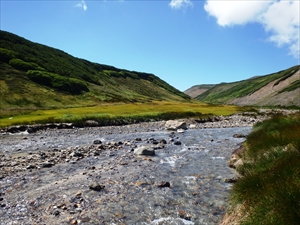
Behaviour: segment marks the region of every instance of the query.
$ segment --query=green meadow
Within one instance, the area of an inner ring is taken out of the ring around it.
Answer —
[[[56,109],[34,110],[15,110],[10,113],[7,111],[0,113],[0,126],[5,127],[13,125],[32,124],[54,122],[71,122],[79,124],[83,123],[87,120],[95,120],[104,125],[113,124],[118,124],[118,120],[120,124],[129,123],[134,123],[138,122],[171,119],[195,117],[206,117],[214,115],[230,115],[238,112],[249,111],[249,108],[233,106],[210,105],[197,102],[172,102],[156,101],[156,102],[128,104],[123,103],[115,104],[105,104],[89,107],[68,108]]]

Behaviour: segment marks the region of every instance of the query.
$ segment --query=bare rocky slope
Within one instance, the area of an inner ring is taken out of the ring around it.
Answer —
[[[292,107],[300,107],[300,66],[298,65],[282,71],[262,76],[256,76],[246,80],[230,83],[223,83],[216,85],[194,98],[207,103],[220,104],[227,104],[255,106],[269,106]],[[190,95],[192,97],[191,93],[186,91],[185,93]],[[194,90],[194,94],[196,91],[194,87],[190,88]]]
[[[183,92],[188,95],[192,98],[196,98],[197,96],[214,87],[216,85],[212,84],[204,84],[200,85],[197,85],[193,86],[185,91]]]
[[[262,88],[251,94],[240,98],[232,99],[229,103],[237,105],[255,105],[262,106],[267,105],[296,106],[300,106],[300,86],[292,91],[288,91],[280,92],[295,82],[299,83],[300,79],[300,70],[298,69],[293,75],[282,81],[276,85],[279,79],[272,81]]]

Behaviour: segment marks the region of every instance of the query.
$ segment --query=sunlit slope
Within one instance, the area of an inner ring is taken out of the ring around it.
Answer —
[[[30,41],[16,35],[4,31],[0,31],[0,104],[1,108],[39,108],[93,105],[105,102],[146,102],[152,100],[177,101],[184,101],[189,100],[188,96],[173,87],[153,74],[119,69],[111,66],[90,62],[86,60],[74,57],[60,50],[36,43]]]
[[[221,83],[196,97],[196,99],[209,103],[220,104],[251,105],[262,106],[300,106],[300,66],[298,65],[288,69],[264,76],[255,77],[250,79],[231,83]]]

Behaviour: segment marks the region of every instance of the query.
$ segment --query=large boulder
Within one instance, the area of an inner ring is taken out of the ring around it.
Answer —
[[[155,152],[154,147],[150,146],[141,146],[135,149],[134,150],[134,154],[139,155],[147,155],[151,156],[155,155]]]
[[[187,125],[186,122],[177,120],[168,120],[165,124],[165,129],[170,130],[175,130],[182,129],[186,130],[187,129]]]

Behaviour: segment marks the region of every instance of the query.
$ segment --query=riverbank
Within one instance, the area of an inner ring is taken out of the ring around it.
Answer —
[[[242,225],[253,224],[268,224],[277,225],[288,224],[293,225],[299,224],[300,218],[300,206],[299,202],[300,192],[300,185],[299,178],[300,168],[299,164],[300,158],[300,112],[286,116],[277,115],[254,126],[253,130],[247,137],[246,141],[231,157],[230,164],[238,171],[241,176],[233,187],[230,199],[230,206],[221,224],[225,225],[244,224]]]

